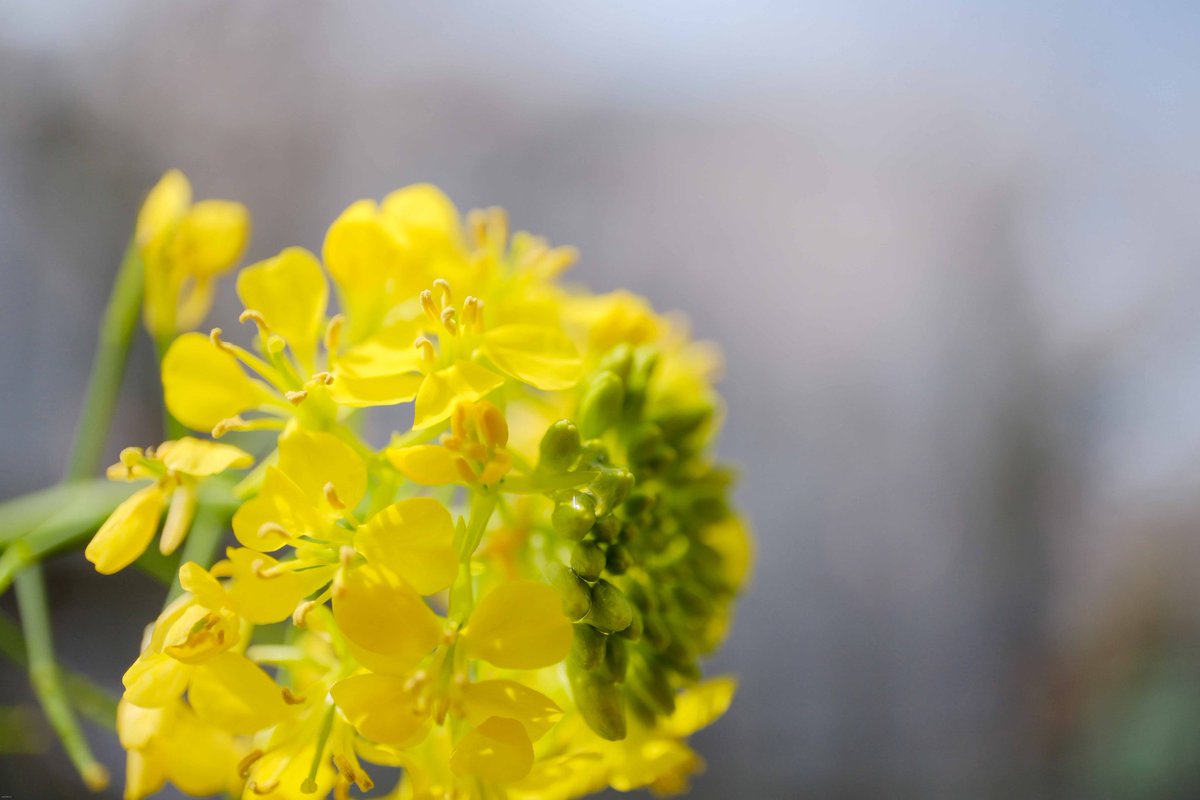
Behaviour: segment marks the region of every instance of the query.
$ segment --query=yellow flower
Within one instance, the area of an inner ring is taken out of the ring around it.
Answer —
[[[190,183],[179,170],[169,170],[150,192],[139,213],[135,233],[135,242],[144,265],[145,283],[145,324],[156,337],[172,337],[199,324],[211,307],[216,277],[234,266],[244,251],[250,235],[249,214],[242,204],[221,200],[207,200],[193,203]]]
[[[508,427],[503,415],[496,406],[485,400],[474,403],[459,403],[451,415],[451,432],[443,436],[439,445],[422,445],[388,448],[386,454],[391,463],[409,479],[421,484],[434,486],[456,483],[475,486],[493,485],[502,479],[511,467],[512,460],[506,449],[508,438]]]
[[[152,484],[140,490],[118,506],[93,537],[85,550],[85,556],[101,574],[112,574],[124,568],[141,556],[154,536],[164,507],[169,502],[169,509],[160,540],[160,551],[165,554],[173,553],[185,538],[194,514],[199,480],[233,468],[246,468],[254,461],[251,455],[231,445],[185,437],[179,440],[165,442],[157,448],[127,448],[121,452],[121,461],[108,469],[108,478],[115,480],[154,480]]]

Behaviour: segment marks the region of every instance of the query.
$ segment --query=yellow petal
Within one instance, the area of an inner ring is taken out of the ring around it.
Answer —
[[[237,277],[237,292],[245,308],[257,311],[264,317],[271,331],[282,336],[296,353],[303,364],[312,365],[318,339],[323,331],[328,293],[328,286],[319,263],[313,255],[303,248],[291,247],[272,258],[242,269]]]
[[[684,738],[709,725],[721,717],[729,707],[737,688],[737,680],[730,676],[722,676],[699,684],[679,694],[676,698],[676,707],[671,716],[659,722],[659,731],[666,736]]]
[[[189,703],[201,718],[234,735],[249,735],[282,721],[289,714],[289,708],[283,699],[281,690],[264,670],[241,654],[226,652],[195,668],[188,690]]]
[[[721,557],[720,562],[723,576],[728,585],[736,589],[743,586],[751,570],[753,562],[753,543],[745,521],[735,516],[731,516],[726,519],[704,529],[700,535],[701,540],[719,553]]]
[[[391,297],[398,293],[415,295],[422,283],[415,275],[406,275],[403,266],[407,253],[407,243],[395,229],[387,223],[372,200],[361,200],[348,207],[330,226],[323,245],[323,260],[339,289],[350,326],[350,338],[353,342],[372,330],[380,321]]]
[[[322,517],[312,499],[290,478],[274,466],[267,468],[262,487],[257,495],[242,504],[233,516],[232,525],[237,540],[246,547],[263,552],[275,551],[293,538],[308,534],[319,536],[330,522]]]
[[[230,548],[227,553],[232,569],[233,580],[229,586],[228,593],[232,603],[240,615],[253,624],[262,625],[278,622],[289,618],[299,603],[318,588],[330,580],[336,567],[332,565],[299,571],[276,571],[279,562],[267,555],[247,548]]]
[[[350,570],[333,601],[333,613],[338,626],[346,638],[359,662],[373,671],[394,674],[405,674],[437,646],[442,634],[442,621],[410,587],[389,579],[379,570],[369,565]]]
[[[170,471],[199,477],[215,475],[231,468],[241,469],[253,465],[253,456],[238,448],[227,444],[185,436],[178,440],[165,442],[156,449],[155,455]]]
[[[451,200],[438,188],[430,184],[415,184],[394,191],[383,199],[381,211],[397,229],[402,231],[418,250],[424,252],[449,249],[459,247],[462,239],[459,213]]]
[[[535,741],[541,738],[563,715],[562,709],[547,696],[516,681],[498,679],[470,683],[464,690],[464,703],[468,721],[473,725],[479,725],[491,717],[499,717],[516,720],[524,726],[530,739]]]
[[[178,485],[171,493],[171,499],[159,542],[159,551],[165,555],[170,555],[180,546],[190,529],[197,503],[197,495],[195,487],[189,483]]]
[[[157,483],[140,490],[119,505],[99,529],[85,549],[85,556],[101,574],[113,574],[134,562],[146,549],[153,538],[163,509],[165,493]]]
[[[562,611],[557,591],[549,585],[532,581],[517,581],[499,585],[484,597],[475,610],[463,635],[466,640],[468,655],[483,659],[498,667],[516,669],[533,669],[551,665],[563,660],[570,648],[572,637],[572,626]]]
[[[499,369],[512,377],[541,389],[555,391],[571,388],[578,382],[581,371],[581,359],[573,342],[562,332],[552,328],[532,325],[512,324],[497,328],[485,334],[480,350]]]
[[[426,428],[446,420],[453,412],[454,407],[461,402],[474,402],[503,384],[503,378],[485,367],[466,361],[459,361],[449,367],[431,373],[425,377],[416,396],[413,429]]]
[[[198,430],[209,431],[220,421],[256,407],[263,401],[265,388],[245,374],[235,357],[217,347],[208,336],[197,333],[185,333],[174,340],[161,363],[165,404],[173,416],[188,427]]]
[[[192,195],[192,189],[186,176],[178,170],[173,169],[166,172],[156,185],[149,192],[139,212],[136,224],[135,238],[140,248],[147,248],[160,242],[161,237],[173,230],[190,207]]]
[[[427,733],[428,712],[419,714],[416,705],[419,696],[414,690],[406,687],[408,677],[376,674],[361,674],[342,680],[330,689],[334,701],[361,736],[376,742],[404,747],[414,744]]]
[[[421,332],[420,325],[404,322],[392,326],[349,349],[337,358],[333,369],[334,381],[329,387],[331,395],[337,403],[353,407],[388,405],[411,401],[415,396],[423,378],[420,368],[420,357],[413,343]]]
[[[454,525],[449,511],[433,498],[419,497],[400,501],[381,510],[357,530],[354,541],[356,549],[374,566],[390,571],[401,578],[421,595],[429,595],[449,587],[457,573],[458,561],[454,543]]]
[[[183,217],[167,245],[167,256],[186,273],[201,279],[217,275],[231,268],[244,252],[250,233],[250,219],[247,209],[240,203],[222,200],[204,200],[194,204]]]
[[[279,438],[279,469],[293,481],[306,496],[317,502],[318,507],[329,510],[329,506],[325,498],[325,485],[332,482],[338,498],[348,509],[355,509],[366,491],[367,473],[362,458],[347,444],[333,434],[309,431],[294,426]]]
[[[425,485],[440,485],[462,483],[464,479],[456,463],[461,459],[460,455],[441,445],[420,445],[410,447],[386,449],[386,455],[390,462],[403,474],[412,481]]]
[[[218,609],[224,606],[227,601],[225,590],[217,579],[208,571],[195,562],[188,561],[180,566],[178,576],[182,589],[194,596],[196,602],[208,609]]]
[[[195,668],[179,661],[163,653],[151,653],[141,656],[123,675],[122,680],[125,690],[124,698],[135,705],[148,708],[161,707],[179,698],[186,688]]]
[[[145,708],[135,705],[126,698],[121,698],[117,708],[117,727],[120,744],[127,750],[140,749],[146,747],[154,737],[160,733],[169,712],[167,708]]]
[[[170,734],[162,743],[167,779],[185,794],[193,796],[208,796],[227,791],[236,791],[239,780],[236,767],[240,757],[239,751],[232,736],[214,725],[207,723],[184,704],[171,724]]]
[[[165,759],[161,754],[161,748],[154,747],[143,750],[129,750],[127,754],[124,800],[141,800],[154,794],[162,789],[166,781],[165,768]]]
[[[493,717],[473,729],[456,745],[450,760],[451,769],[461,775],[473,775],[490,782],[506,783],[518,780],[528,774],[533,764],[534,755],[532,746],[524,727],[515,720]]]

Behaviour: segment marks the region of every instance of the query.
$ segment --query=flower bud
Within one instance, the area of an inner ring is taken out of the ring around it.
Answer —
[[[650,661],[641,669],[634,670],[630,676],[630,680],[634,682],[639,694],[647,700],[655,710],[664,715],[671,715],[675,709],[675,693],[671,686],[665,670],[660,665]]]
[[[563,419],[551,425],[543,436],[539,446],[539,467],[559,472],[569,470],[579,456],[581,448],[581,438],[577,426],[569,420]]]
[[[607,636],[588,624],[582,623],[573,626],[573,632],[574,636],[570,653],[570,660],[577,663],[586,669],[594,669],[602,663],[606,650]]]
[[[617,375],[609,371],[602,371],[594,376],[585,391],[580,403],[578,416],[580,433],[586,438],[590,439],[601,435],[619,419],[624,398],[624,385]]]
[[[583,579],[589,581],[596,581],[599,577],[605,566],[606,559],[604,550],[597,544],[593,542],[579,542],[573,548],[571,558],[571,568]]]
[[[593,534],[598,541],[606,543],[610,543],[616,541],[621,529],[621,524],[619,519],[612,515],[608,515],[598,520],[592,530]]]
[[[551,521],[553,526],[556,531],[566,537],[577,541],[583,538],[595,523],[595,500],[590,496],[581,492],[567,492],[559,501],[552,512]]]
[[[587,491],[597,499],[597,512],[601,517],[608,514],[625,500],[632,488],[634,480],[633,475],[629,470],[619,467],[600,470],[600,475],[588,485]]]
[[[569,660],[567,666],[568,675],[575,704],[590,727],[601,737],[611,741],[618,741],[624,739],[627,731],[626,722],[624,693],[614,682],[592,672]]]
[[[635,465],[646,463],[651,461],[664,443],[663,431],[656,425],[652,423],[646,423],[638,428],[631,436],[627,446],[628,456],[631,463]]]
[[[641,641],[644,631],[644,624],[642,612],[635,606],[634,606],[630,625],[618,633],[618,635],[633,642]]]
[[[592,588],[592,603],[586,621],[605,633],[613,633],[624,629],[629,626],[632,620],[633,610],[629,602],[618,588],[605,580],[600,580]]]
[[[591,601],[589,587],[572,570],[560,564],[554,563],[547,570],[551,583],[559,592],[564,614],[573,621],[581,619],[590,611]]]
[[[623,575],[634,563],[633,558],[628,548],[621,544],[614,544],[608,548],[606,555],[606,567],[608,571],[614,575]]]
[[[627,379],[632,363],[633,351],[629,344],[621,343],[610,349],[601,359],[599,363],[599,369],[613,372],[623,381]]]
[[[624,683],[629,662],[629,656],[628,647],[625,640],[618,638],[610,638],[607,643],[603,668],[606,675],[617,683]]]

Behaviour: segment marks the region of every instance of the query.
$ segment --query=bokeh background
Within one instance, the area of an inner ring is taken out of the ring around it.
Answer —
[[[696,739],[709,764],[695,798],[1200,798],[1200,424],[1200,6],[1187,2],[508,3],[62,2],[0,0],[0,499],[53,483],[64,465],[105,295],[142,195],[168,166],[186,170],[200,195],[245,201],[256,223],[249,261],[294,244],[318,249],[326,226],[349,202],[423,179],[441,184],[462,207],[504,204],[516,225],[583,249],[574,277],[602,291],[623,285],[690,315],[697,335],[721,342],[727,355],[725,456],[744,469],[739,497],[758,531],[759,562],[730,643],[712,668],[737,672],[743,688],[729,716]],[[49,565],[61,660],[115,688],[162,593],[134,570],[101,580],[76,553]],[[152,354],[141,336],[109,449],[155,441],[159,424]],[[26,799],[81,796],[64,757],[0,755],[0,793]],[[3,666],[0,704],[30,704],[22,673]],[[90,730],[105,760],[119,773],[122,757],[112,735]],[[213,323],[233,327],[236,311],[227,281]]]

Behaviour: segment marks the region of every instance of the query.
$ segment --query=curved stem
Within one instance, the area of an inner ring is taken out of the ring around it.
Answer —
[[[40,564],[32,564],[22,571],[14,578],[22,626],[25,633],[29,673],[31,684],[45,714],[62,743],[70,759],[89,788],[97,792],[107,786],[109,778],[107,771],[94,757],[80,727],[65,689],[59,667],[54,658],[50,619],[48,614],[44,582]]]

